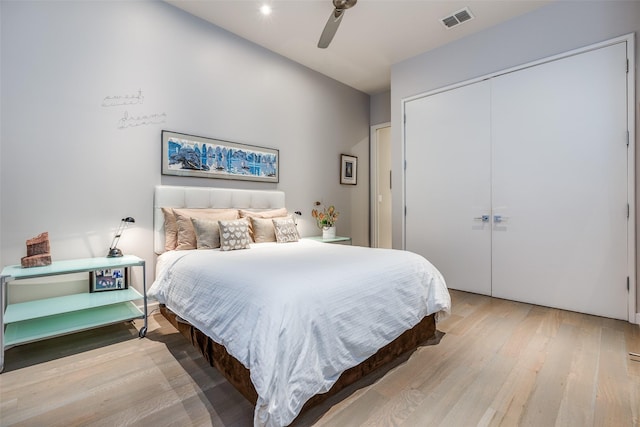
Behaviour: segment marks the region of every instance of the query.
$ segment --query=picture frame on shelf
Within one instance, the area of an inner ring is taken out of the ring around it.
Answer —
[[[166,130],[162,130],[161,136],[162,150],[162,159],[161,174],[167,175],[266,182],[279,183],[279,150],[181,133]]]
[[[97,292],[123,290],[129,288],[129,279],[128,268],[112,268],[110,269],[96,270],[90,272],[90,292]]]
[[[341,168],[340,183],[348,185],[357,185],[357,157],[345,154],[341,154]]]

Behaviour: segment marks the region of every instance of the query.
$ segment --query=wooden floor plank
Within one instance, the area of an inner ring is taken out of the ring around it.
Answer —
[[[439,426],[466,425],[489,426],[551,425],[566,426],[617,425],[640,426],[640,362],[635,362],[628,352],[640,352],[640,328],[625,322],[508,301],[452,290],[453,314],[438,324],[439,344],[424,346],[360,381],[324,403],[302,414],[294,423],[293,427],[374,426]],[[129,324],[116,325],[17,347],[7,351],[5,371],[0,377],[0,426],[98,426],[133,425],[250,427],[253,419],[253,408],[159,313],[149,317],[149,330],[146,338],[138,340],[136,328]]]
[[[535,387],[529,398],[519,423],[524,426],[551,426],[555,425],[560,406],[567,385],[571,364],[573,351],[577,344],[577,332],[576,327],[570,325],[562,324],[558,329],[554,338],[548,346],[544,364],[538,373]]]
[[[594,425],[593,409],[595,402],[597,378],[601,340],[601,329],[598,322],[581,322],[576,322],[578,336],[572,354],[572,359],[567,378],[567,382],[558,413],[556,424],[560,426],[572,423],[584,425]]]
[[[628,381],[621,381],[627,374],[627,367],[628,359],[625,354],[626,349],[625,336],[623,331],[617,328],[605,327],[602,332],[602,342],[599,360],[597,387],[597,393],[595,401],[595,411],[594,416],[596,425],[609,426],[618,426],[629,424],[633,416],[632,413],[631,404],[638,406],[640,402],[631,402],[631,393],[632,383]]]

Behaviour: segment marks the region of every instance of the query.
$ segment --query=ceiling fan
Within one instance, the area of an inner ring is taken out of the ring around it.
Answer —
[[[333,0],[334,10],[331,14],[320,37],[318,44],[318,48],[327,48],[331,42],[339,26],[346,9],[353,7],[357,2],[357,0]]]

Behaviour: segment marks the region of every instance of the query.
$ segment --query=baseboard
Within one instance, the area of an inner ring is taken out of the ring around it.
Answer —
[[[147,301],[147,315],[150,315],[151,313],[159,308],[159,304],[158,301],[154,300],[152,301]],[[142,311],[144,311],[143,303],[137,304],[137,308]]]
[[[636,313],[636,317],[635,322],[636,324],[640,325],[640,313]]]

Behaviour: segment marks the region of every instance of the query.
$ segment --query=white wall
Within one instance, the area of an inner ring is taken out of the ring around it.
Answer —
[[[401,100],[404,98],[550,56],[630,33],[636,32],[636,69],[639,61],[640,42],[637,38],[640,28],[640,1],[558,1],[475,35],[459,40],[441,48],[423,54],[394,65],[391,74],[391,100],[393,163],[394,171],[402,171],[401,112]],[[402,247],[402,173],[394,173],[393,241],[396,248]],[[636,89],[636,106],[639,111],[640,92]],[[638,304],[640,308],[640,292],[636,292]],[[638,146],[638,132],[636,132],[636,146]],[[640,197],[636,196],[636,203],[640,203]],[[640,152],[636,149],[636,155],[640,157]],[[636,190],[640,189],[637,181]]]
[[[367,176],[369,119],[369,97],[162,2],[1,1],[1,81],[0,262],[4,265],[18,263],[26,253],[25,240],[48,230],[54,260],[105,255],[120,217],[133,216],[137,223],[124,234],[119,245],[124,252],[140,255],[153,267],[152,222],[153,187],[158,184],[270,189],[276,188],[287,192],[287,208],[304,212],[300,227],[303,235],[320,234],[309,215],[315,199],[336,205],[342,214],[337,233],[352,236],[355,244],[368,244],[368,186],[365,179],[358,187],[339,185],[340,153],[356,154],[360,160],[359,180]],[[160,131],[164,129],[280,149],[280,184],[274,184],[166,176],[160,174]],[[140,90],[144,101],[134,105],[102,106],[104,98],[139,94]],[[159,123],[145,124],[144,115]]]

